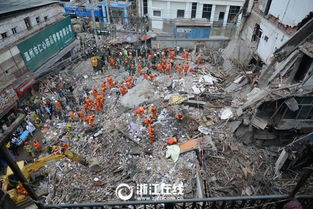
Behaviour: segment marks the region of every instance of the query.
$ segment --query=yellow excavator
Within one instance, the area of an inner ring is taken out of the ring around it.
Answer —
[[[88,162],[77,154],[72,151],[68,149],[64,149],[60,152],[54,153],[44,157],[40,158],[34,162],[26,165],[24,165],[24,161],[21,161],[17,162],[18,165],[20,169],[24,175],[26,179],[30,182],[32,173],[33,172],[39,169],[44,166],[47,162],[54,160],[59,160],[65,158],[67,158],[78,162],[85,166],[88,166]],[[28,194],[21,184],[14,175],[11,169],[8,166],[6,174],[1,177],[2,185],[2,190],[7,193],[8,193],[11,199],[17,203],[23,202],[26,198]]]

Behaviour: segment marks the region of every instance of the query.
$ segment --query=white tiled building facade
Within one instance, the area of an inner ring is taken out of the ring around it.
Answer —
[[[152,23],[152,28],[157,29],[163,29],[163,20],[169,20],[179,18],[207,18],[211,24],[214,24],[220,26],[225,26],[229,23],[239,23],[240,19],[237,15],[244,3],[244,0],[183,0],[138,0],[137,2],[139,15],[142,16],[147,15],[151,19]]]

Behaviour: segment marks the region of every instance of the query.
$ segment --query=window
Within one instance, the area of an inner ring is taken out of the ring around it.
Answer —
[[[210,19],[211,15],[212,5],[208,4],[203,4],[203,9],[202,18],[205,18]]]
[[[15,27],[11,29],[13,34],[17,33],[16,27]]]
[[[266,15],[268,15],[269,10],[272,2],[272,0],[268,0],[266,4],[266,5],[264,13]]]
[[[251,40],[251,41],[258,42],[260,40],[262,33],[262,31],[259,24],[256,24],[254,30]]]
[[[195,18],[196,17],[197,3],[195,2],[193,2],[192,5],[191,18]]]
[[[143,13],[146,14],[148,13],[148,2],[147,1],[149,0],[143,0]]]
[[[177,10],[177,18],[184,18],[185,10]]]
[[[221,12],[220,11],[218,20],[221,21],[224,19],[225,12]]]
[[[37,24],[40,23],[40,17],[36,17],[36,20]]]
[[[153,12],[153,16],[161,16],[161,11],[157,10],[154,10]]]
[[[30,18],[28,17],[27,17],[23,19],[25,20],[24,21],[27,28],[29,31],[32,27],[31,26]]]
[[[3,39],[7,38],[7,32],[3,32],[5,33],[1,33],[2,40]]]
[[[240,10],[240,6],[230,6],[230,8],[228,18],[227,23],[235,23],[237,20],[237,14],[238,14]]]
[[[48,16],[44,16],[44,21],[47,21],[48,20]]]

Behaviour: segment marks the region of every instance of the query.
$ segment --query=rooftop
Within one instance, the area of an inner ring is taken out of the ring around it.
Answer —
[[[46,5],[58,2],[60,1],[54,0],[26,0],[28,1],[22,0],[6,0],[4,1],[0,1],[0,15],[6,14],[27,9],[29,9]]]

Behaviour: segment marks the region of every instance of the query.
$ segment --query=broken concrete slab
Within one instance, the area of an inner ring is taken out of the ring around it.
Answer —
[[[241,125],[242,121],[233,121],[229,123],[228,122],[228,127],[229,127],[232,133],[233,133],[237,130],[240,125]]]
[[[264,89],[254,88],[247,96],[247,100],[243,105],[243,110],[249,107],[254,105],[265,98],[269,93],[268,90]]]
[[[268,124],[268,121],[260,117],[256,116],[251,119],[251,123],[254,127],[264,130]]]
[[[134,108],[145,102],[152,101],[160,99],[160,97],[155,88],[151,83],[151,82],[147,80],[143,80],[131,89],[129,89],[127,94],[121,97],[121,104],[126,107],[130,108]]]
[[[221,110],[220,114],[220,118],[223,120],[229,119],[233,117],[232,109],[230,108],[225,108]]]

